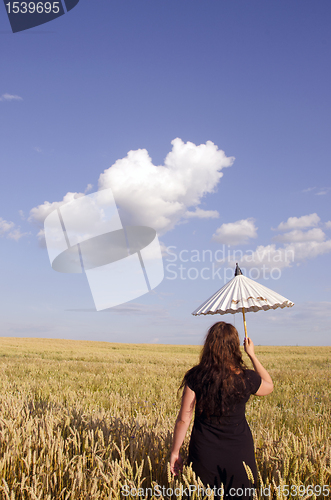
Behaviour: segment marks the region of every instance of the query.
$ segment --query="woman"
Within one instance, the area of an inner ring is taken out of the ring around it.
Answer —
[[[244,339],[244,348],[253,363],[254,370],[248,369],[242,358],[238,333],[233,325],[223,322],[217,322],[208,331],[198,365],[193,367],[185,374],[180,388],[184,388],[181,407],[175,425],[170,461],[171,472],[176,475],[182,467],[183,461],[179,452],[191,420],[195,406],[195,419],[190,441],[188,463],[192,463],[192,468],[202,481],[205,487],[209,486],[220,490],[224,488],[224,498],[246,500],[253,498],[252,489],[256,487],[257,477],[253,438],[245,416],[245,405],[251,394],[262,396],[270,394],[273,390],[272,378],[258,360],[254,352],[254,344],[250,338]],[[254,477],[254,485],[248,478],[243,462],[250,467]]]

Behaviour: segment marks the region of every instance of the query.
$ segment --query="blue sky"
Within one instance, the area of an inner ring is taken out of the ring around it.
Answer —
[[[331,252],[330,175],[331,2],[238,0],[232,1],[173,0],[94,2],[82,0],[71,12],[47,24],[13,35],[3,6],[0,16],[1,62],[0,101],[1,150],[0,261],[1,335],[64,338],[112,341],[200,344],[208,327],[216,320],[234,321],[242,337],[242,322],[239,316],[192,317],[191,312],[227,281],[232,263],[223,262],[219,274],[212,278],[212,262],[179,262],[179,252],[186,249],[185,259],[209,249],[214,259],[216,250],[241,251],[247,276],[254,267],[258,281],[295,302],[294,308],[247,314],[248,333],[257,344],[330,345],[331,293],[330,256]],[[41,234],[47,203],[61,202],[67,193],[95,192],[106,183],[112,188],[119,208],[125,207],[128,218],[156,228],[164,250],[165,279],[154,291],[131,302],[103,312],[96,312],[85,275],[61,274],[52,270]],[[271,260],[276,254],[281,260],[276,280],[270,277]],[[269,274],[257,276],[265,262],[259,255],[269,256]],[[285,249],[294,250],[291,263],[283,260]],[[168,246],[177,257],[175,266],[168,268],[174,258],[165,252]],[[127,178],[124,186],[119,182],[125,165]],[[208,279],[201,279],[201,268],[208,267]],[[178,266],[186,267],[180,280]],[[147,170],[153,171],[153,186]],[[250,265],[245,258],[249,254],[253,256]],[[193,172],[187,153],[195,166]]]

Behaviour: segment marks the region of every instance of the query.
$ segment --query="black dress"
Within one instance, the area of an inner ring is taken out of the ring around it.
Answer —
[[[221,416],[213,416],[208,418],[202,413],[199,417],[196,412],[190,441],[188,463],[192,463],[192,468],[206,487],[224,488],[224,499],[233,500],[253,500],[252,489],[257,485],[257,472],[252,434],[245,416],[245,405],[251,395],[257,392],[261,384],[261,376],[253,370],[244,370],[244,377],[245,393],[241,398],[234,401],[231,410]],[[243,461],[249,466],[254,476],[254,485],[249,479],[244,467]],[[186,383],[190,389],[196,393],[197,402],[199,395],[194,388],[194,377],[189,377]]]

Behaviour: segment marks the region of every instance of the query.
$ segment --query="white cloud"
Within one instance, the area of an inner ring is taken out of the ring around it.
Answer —
[[[313,195],[322,196],[320,195],[325,195],[330,191],[330,187],[326,187],[318,188],[316,186],[314,187],[310,187],[303,190],[302,189],[302,193],[307,193],[309,192],[315,191]],[[319,190],[317,191],[314,190]]]
[[[3,235],[12,229],[14,226],[15,225],[14,222],[9,222],[0,217],[0,235]]]
[[[64,205],[76,199],[83,197],[85,193],[68,192],[63,198],[63,200],[58,202],[50,202],[46,201],[42,204],[35,207],[30,210],[28,221],[36,224],[39,226],[43,225],[45,219],[50,213]],[[40,230],[37,236],[39,240],[44,240],[44,234],[43,230]],[[86,193],[91,190],[93,186],[92,184],[88,184],[84,192]],[[23,217],[24,215],[22,211],[20,211],[20,215]]]
[[[331,240],[327,240],[322,242],[316,241],[303,242],[290,244],[285,247],[288,251],[289,250],[293,249],[294,259],[295,262],[299,262],[314,258],[320,255],[327,253],[331,251]]]
[[[331,221],[329,221],[325,223],[325,228],[330,229],[331,229]]]
[[[272,239],[279,242],[287,243],[304,242],[308,241],[323,242],[325,239],[325,233],[319,228],[315,228],[307,231],[304,231],[297,229],[291,231],[277,236]]]
[[[22,233],[20,229],[20,227],[15,228],[15,223],[11,221],[7,221],[0,217],[0,236],[5,236],[9,239],[13,239],[13,240],[17,241],[22,237],[27,235],[30,233]]]
[[[53,202],[51,203],[47,201],[40,205],[31,209],[30,211],[29,222],[33,222],[39,224],[37,225],[42,225],[45,219],[51,212],[65,204],[70,202],[85,195],[82,193],[78,193],[68,192],[63,198],[63,200],[59,202]],[[43,234],[39,231],[38,236],[39,238],[39,234]]]
[[[305,231],[295,229],[282,235],[275,236],[273,239],[284,244],[278,247],[274,243],[266,246],[260,245],[254,250],[247,250],[244,252],[241,250],[236,250],[229,254],[228,263],[232,266],[238,261],[242,267],[249,269],[255,267],[259,269],[264,269],[269,272],[273,268],[282,269],[287,267],[291,267],[294,263],[298,264],[308,259],[312,259],[331,251],[331,239],[327,240],[324,232],[319,228],[315,228]],[[311,224],[320,220],[317,214],[311,214],[315,217],[309,216],[298,218],[290,218],[288,221],[296,224],[299,219],[299,223]]]
[[[33,149],[38,153],[42,153],[42,149],[39,147],[34,147]]]
[[[248,243],[249,239],[257,237],[257,227],[255,227],[255,219],[249,218],[230,223],[226,223],[219,227],[213,235],[211,240],[222,244],[235,245]]]
[[[287,221],[285,222],[281,222],[277,228],[277,229],[282,231],[294,229],[302,229],[315,226],[319,223],[320,219],[318,215],[315,213],[312,214],[299,217],[289,217]]]
[[[250,250],[245,252],[241,251],[237,251],[232,254],[229,259],[228,262],[231,267],[234,267],[235,263],[239,262],[241,267],[249,269],[254,268],[264,269],[269,271],[274,268],[281,269],[292,266],[295,262],[298,264],[309,259],[313,259],[320,255],[327,253],[331,251],[331,240],[321,242],[315,241],[300,242],[288,244],[277,248],[275,244],[265,246],[261,245],[257,247],[254,251]]]
[[[112,201],[107,191],[103,190],[96,193],[99,202],[95,203],[82,193],[75,193],[69,192],[64,196],[62,201],[51,203],[47,201],[40,205],[30,210],[28,221],[37,225],[40,229],[37,235],[39,244],[42,248],[46,248],[45,233],[43,226],[44,221],[49,214],[75,200],[79,200],[72,208],[72,210],[66,213],[65,225],[69,224],[70,230],[70,234],[71,242],[78,238],[87,239],[98,234],[103,234],[105,213]],[[71,227],[73,223],[75,230]]]
[[[118,160],[101,174],[99,178],[99,191],[111,188],[118,208],[123,225],[144,225],[149,226],[162,234],[171,229],[182,220],[192,217],[203,218],[215,218],[219,216],[218,212],[214,210],[203,210],[198,207],[204,194],[214,192],[222,175],[221,169],[233,165],[234,157],[225,157],[225,153],[210,141],[198,146],[190,142],[185,143],[178,138],[172,141],[172,150],[165,158],[164,165],[155,166],[145,149],[129,151],[126,157]],[[46,202],[30,210],[29,222],[33,222],[42,225],[45,219],[52,211],[77,198],[84,196],[84,194],[68,192],[60,202]],[[44,234],[42,229],[37,235],[41,245],[44,246]],[[88,184],[85,193],[92,189],[92,184]],[[189,207],[194,207],[196,211],[189,211]]]
[[[19,227],[17,228],[16,228],[12,231],[9,232],[7,236],[8,239],[12,239],[16,241],[18,241],[23,237],[31,233],[24,232],[26,233],[22,233]]]
[[[330,188],[321,188],[319,192],[315,193],[315,194],[320,196],[321,195],[326,195],[329,191]]]
[[[19,100],[23,100],[22,97],[21,97],[17,95],[13,95],[6,93],[4,94],[2,94],[1,98],[0,96],[0,101],[8,101]]]
[[[205,210],[198,208],[196,208],[196,209],[194,212],[188,211],[185,213],[184,217],[189,218],[217,218],[220,216],[219,215],[218,211],[214,210]]]
[[[225,156],[225,153],[210,141],[198,146],[190,142],[185,143],[179,138],[172,141],[172,150],[166,157],[163,165],[154,165],[146,149],[141,149],[129,152],[126,157],[118,160],[101,174],[99,180],[99,189],[112,188],[122,221],[126,225],[148,225],[162,234],[172,229],[181,219],[186,217],[187,212],[190,207],[197,208],[205,194],[214,192],[219,181],[223,174],[221,170],[232,165],[235,158]],[[197,211],[195,216],[201,216],[203,212]]]
[[[293,250],[290,246],[277,248],[275,244],[271,244],[266,246],[260,245],[254,250],[248,250],[245,252],[237,250],[231,254],[228,260],[230,267],[234,267],[236,262],[239,262],[240,267],[247,269],[256,268],[263,268],[267,270],[274,268],[282,269],[286,267],[290,267],[295,257]]]

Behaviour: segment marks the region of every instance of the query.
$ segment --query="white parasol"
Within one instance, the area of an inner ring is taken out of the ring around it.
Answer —
[[[260,310],[264,310],[288,307],[291,307],[295,304],[279,294],[243,275],[237,263],[236,265],[235,277],[231,280],[200,306],[192,313],[194,315],[231,314],[242,312],[243,316],[245,332],[245,337],[247,337],[247,330],[246,325],[245,312],[256,312]]]

